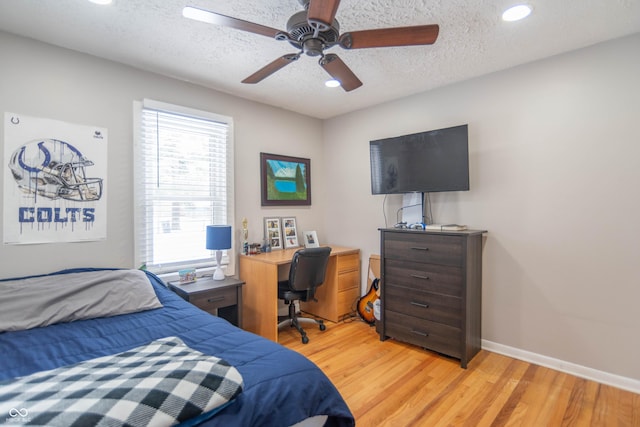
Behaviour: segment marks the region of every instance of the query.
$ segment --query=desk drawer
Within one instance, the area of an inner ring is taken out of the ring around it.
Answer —
[[[191,296],[189,300],[192,304],[208,312],[213,312],[219,308],[238,304],[237,303],[237,290],[234,286],[229,288],[217,290],[214,292],[203,292],[203,293]]]
[[[385,334],[390,337],[457,358],[461,357],[461,329],[417,318],[385,309]]]
[[[461,297],[463,293],[463,271],[461,267],[456,267],[432,264],[427,264],[391,259],[385,259],[385,273],[384,281],[389,286],[400,286],[420,291],[439,293],[452,296]]]
[[[338,292],[353,289],[359,290],[360,286],[360,272],[357,270],[347,272],[339,273],[337,278],[338,282]]]
[[[360,297],[358,288],[352,288],[344,291],[338,292],[337,311],[338,318],[352,312],[356,306],[356,302]]]
[[[457,266],[461,266],[463,258],[463,242],[461,237],[449,235],[445,236],[429,234],[425,234],[418,232],[414,233],[385,233],[384,250],[384,257],[387,259],[398,259],[410,261]]]
[[[343,255],[337,255],[337,270],[339,274],[345,272],[350,271],[359,270],[360,264],[360,256],[358,252],[353,254]]]
[[[461,328],[461,298],[450,296],[425,292],[411,291],[405,288],[393,286],[388,286],[385,291],[385,310],[389,310],[402,313],[422,319],[434,321],[458,328]]]

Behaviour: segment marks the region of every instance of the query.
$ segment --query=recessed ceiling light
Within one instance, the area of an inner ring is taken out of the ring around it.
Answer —
[[[112,3],[112,0],[89,0],[90,2],[101,5],[107,5]]]
[[[330,79],[325,82],[325,86],[328,87],[332,88],[339,87],[341,82],[335,79]]]
[[[532,9],[529,5],[516,5],[504,11],[501,18],[505,21],[517,21],[525,18],[531,13]]]

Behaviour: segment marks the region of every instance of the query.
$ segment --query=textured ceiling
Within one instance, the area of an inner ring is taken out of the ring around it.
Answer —
[[[342,0],[337,15],[341,32],[411,25],[440,24],[440,33],[435,45],[348,50],[335,46],[329,52],[338,54],[362,81],[364,86],[348,93],[339,88],[328,89],[322,83],[329,77],[314,58],[304,56],[256,85],[241,84],[241,80],[278,57],[296,51],[287,42],[273,40],[263,36],[182,18],[182,7],[191,5],[285,31],[287,19],[301,8],[297,0],[114,0],[109,6],[100,6],[85,0],[0,0],[0,30],[43,41],[188,81],[242,97],[320,118],[327,118],[488,73],[640,31],[640,0],[528,0],[535,10],[525,21],[507,23],[500,20],[501,11],[518,0]]]

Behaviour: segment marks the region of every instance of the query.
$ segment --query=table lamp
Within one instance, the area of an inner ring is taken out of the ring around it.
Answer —
[[[225,276],[221,268],[222,250],[231,249],[232,245],[231,232],[231,226],[227,225],[207,225],[206,242],[206,247],[207,249],[216,251],[216,256],[217,266],[213,275],[213,280],[223,280]]]

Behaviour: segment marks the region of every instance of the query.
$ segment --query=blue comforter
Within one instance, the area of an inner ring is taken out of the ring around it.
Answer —
[[[22,331],[0,333],[0,380],[12,378],[75,363],[80,361],[121,352],[162,337],[177,336],[189,346],[202,352],[222,358],[231,363],[241,374],[244,380],[244,391],[228,406],[201,426],[289,426],[314,415],[328,415],[327,426],[354,426],[355,422],[346,404],[334,386],[318,367],[303,356],[280,345],[235,327],[223,319],[211,315],[186,302],[165,287],[162,281],[152,274],[147,273],[163,308],[105,318],[63,323]],[[81,271],[68,270],[57,274]]]

